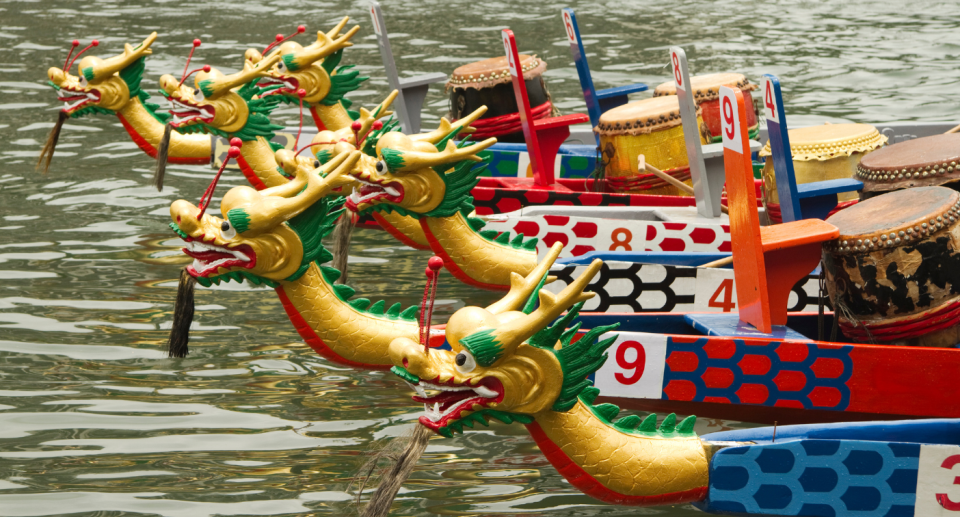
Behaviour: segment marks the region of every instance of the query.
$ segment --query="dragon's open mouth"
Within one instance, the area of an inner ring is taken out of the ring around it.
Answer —
[[[281,86],[262,95],[264,96],[280,94],[294,95],[299,87],[299,81],[295,78],[284,76],[278,77],[264,77],[258,84],[259,87],[267,87],[279,85]]]
[[[394,182],[376,183],[355,177],[355,178],[361,185],[359,189],[355,188],[352,193],[347,199],[345,204],[347,208],[353,211],[357,211],[360,206],[366,204],[371,204],[375,201],[384,200],[393,203],[398,203],[402,201],[403,197],[403,187],[400,183]]]
[[[216,273],[220,268],[241,267],[249,270],[256,265],[256,255],[250,246],[242,244],[234,248],[223,247],[190,239],[182,250],[186,254],[194,259],[193,265],[187,267],[188,273],[192,276],[200,276],[205,277]]]
[[[92,103],[100,102],[101,94],[96,90],[74,90],[67,87],[63,87],[57,91],[58,100],[65,102],[62,111],[69,115]]]
[[[421,424],[435,431],[463,417],[463,413],[467,411],[478,411],[492,404],[502,402],[504,391],[502,384],[495,378],[491,377],[482,379],[477,385],[470,385],[470,379],[463,383],[457,383],[454,379],[441,383],[438,376],[432,383],[421,380],[413,387],[417,393],[413,400],[424,404],[425,415],[418,418]],[[439,393],[427,396],[426,390],[438,391]]]
[[[187,104],[186,103],[172,98],[168,98],[173,106],[169,111],[173,116],[170,124],[175,127],[182,127],[197,122],[208,123],[212,122],[215,116],[215,109],[211,106],[198,106]]]

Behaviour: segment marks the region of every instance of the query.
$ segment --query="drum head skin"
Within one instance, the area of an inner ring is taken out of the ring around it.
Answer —
[[[681,122],[678,97],[674,96],[652,98],[631,102],[612,109],[602,114],[596,131],[602,135],[633,134],[633,135],[652,132],[679,126]],[[700,115],[699,107],[696,114]]]
[[[790,129],[788,133],[790,141],[791,153],[794,161],[827,160],[839,157],[849,156],[855,153],[865,153],[873,151],[883,146],[887,141],[887,137],[879,133],[874,126],[867,124],[825,124],[794,129]],[[771,155],[769,141],[760,152],[759,157],[766,157]]]
[[[503,83],[510,83],[512,80],[510,75],[506,55],[479,61],[458,67],[454,71],[446,85],[447,88],[475,88],[480,89]],[[520,55],[520,64],[523,71],[524,80],[539,77],[547,70],[547,63],[534,55]]]
[[[888,146],[864,157],[858,166],[857,179],[864,181],[864,192],[881,192],[913,187],[943,185],[960,180],[960,134],[944,134],[910,140]]]
[[[690,78],[694,97],[697,103],[719,98],[719,88],[723,86],[734,87],[744,91],[754,91],[759,87],[751,83],[743,74],[735,73],[718,73],[716,74],[698,75]],[[675,82],[670,81],[660,84],[654,91],[654,97],[677,95]]]

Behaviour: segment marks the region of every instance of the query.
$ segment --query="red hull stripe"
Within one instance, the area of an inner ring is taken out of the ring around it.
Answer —
[[[281,286],[275,289],[288,316],[298,333],[311,348],[317,353],[323,357],[337,364],[351,367],[367,369],[384,370],[388,369],[393,365],[377,365],[361,363],[349,360],[342,357],[326,345],[324,341],[317,336],[314,330],[311,328],[293,305]]]
[[[241,154],[241,155],[237,157],[237,161],[244,176],[253,187],[257,190],[263,190],[267,188],[263,182],[255,173]]]
[[[604,486],[575,463],[556,445],[548,438],[537,422],[526,424],[528,430],[543,453],[557,471],[575,487],[584,493],[599,500],[610,504],[636,506],[652,506],[676,504],[704,500],[707,495],[708,487],[699,487],[685,491],[651,496],[635,496],[620,494]]]
[[[472,278],[459,268],[456,264],[446,252],[430,230],[425,218],[421,218],[420,221],[421,226],[430,245],[435,254],[443,259],[444,265],[451,273],[454,277],[466,284],[488,290],[503,291],[510,290],[508,285],[491,284],[480,282]]]
[[[395,238],[404,244],[415,249],[422,250],[429,250],[431,247],[426,247],[411,240],[394,226],[384,219],[381,214],[377,212],[372,212],[372,217],[382,228]]]
[[[124,128],[138,147],[150,157],[155,159],[157,155],[157,150],[136,131],[119,112],[117,116]],[[203,157],[192,158],[186,157],[168,157],[168,162],[178,164],[205,164],[210,162],[209,158]]]

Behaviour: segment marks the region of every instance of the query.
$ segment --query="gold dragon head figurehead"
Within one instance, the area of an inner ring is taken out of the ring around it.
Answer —
[[[522,311],[510,311],[496,314],[479,307],[465,307],[453,314],[447,324],[445,332],[452,351],[428,349],[408,338],[397,338],[390,344],[390,356],[395,365],[392,371],[412,385],[418,394],[412,398],[426,407],[419,423],[447,437],[477,422],[486,424],[486,416],[508,423],[515,421],[529,423],[537,413],[545,411],[566,411],[573,407],[581,393],[590,387],[588,376],[603,364],[607,356],[605,352],[615,338],[599,339],[600,335],[613,329],[616,325],[594,328],[574,342],[580,324],[566,328],[576,316],[583,302],[595,294],[582,292],[603,264],[596,259],[580,277],[557,294],[540,289],[538,307],[530,300]],[[566,309],[571,309],[564,318],[557,319]]]
[[[170,207],[171,227],[187,244],[183,251],[195,260],[186,271],[205,286],[225,280],[248,280],[256,284],[265,284],[275,287],[282,281],[293,281],[304,274],[312,262],[329,260],[333,257],[321,244],[321,239],[331,231],[340,212],[335,201],[326,197],[330,190],[352,180],[346,174],[359,160],[359,152],[345,153],[326,164],[321,170],[309,171],[298,169],[296,178],[287,184],[259,191],[245,186],[235,187],[226,193],[221,202],[222,219],[207,213],[186,200],[175,201]]]
[[[124,107],[131,99],[140,97],[142,101],[150,96],[140,88],[144,67],[145,56],[151,54],[150,47],[157,38],[157,32],[152,32],[142,43],[135,47],[125,44],[123,53],[106,59],[95,56],[85,56],[78,63],[78,75],[73,75],[69,72],[73,61],[66,61],[63,68],[51,67],[48,71],[49,84],[57,90],[58,99],[65,103],[61,111],[70,117],[75,118],[90,114],[112,114]],[[72,59],[76,60],[86,49],[84,49]],[[98,45],[95,39],[89,48]],[[74,49],[79,44],[74,41]]]
[[[257,81],[268,74],[268,69],[280,59],[279,54],[275,54],[255,64],[245,60],[242,71],[227,75],[214,68],[205,69],[197,74],[192,85],[183,79],[179,80],[167,73],[160,78],[161,89],[173,106],[170,110],[172,117],[169,123],[180,133],[205,132],[227,137],[237,137],[246,142],[260,136],[268,140],[274,136],[274,131],[283,127],[269,123],[269,114],[278,104],[279,98],[260,98],[265,91],[257,85]]]
[[[349,21],[349,17],[344,17],[335,27],[326,33],[317,31],[317,41],[304,47],[294,41],[285,41],[274,51],[266,53],[267,57],[277,53],[281,58],[270,69],[268,74],[261,80],[260,85],[267,87],[277,87],[264,95],[279,95],[284,102],[299,103],[298,90],[303,89],[306,93],[302,100],[309,105],[321,104],[330,106],[346,100],[344,96],[357,88],[367,78],[360,76],[358,71],[352,70],[353,64],[337,68],[342,58],[342,50],[353,45],[349,40],[359,31],[359,26],[355,26],[343,35],[339,33]],[[248,49],[245,55],[248,61],[257,63],[264,59],[262,54],[254,49]]]
[[[486,107],[482,107],[453,124],[442,118],[440,127],[435,131],[418,135],[407,135],[397,131],[389,132],[379,137],[375,149],[376,160],[361,162],[362,167],[350,173],[364,185],[347,199],[345,206],[356,213],[374,210],[396,210],[402,214],[414,216],[448,217],[470,205],[472,211],[471,190],[486,166],[476,164],[487,160],[477,154],[496,143],[495,137],[470,145],[467,138],[458,145],[452,140],[456,135],[473,131],[468,125],[486,112]]]

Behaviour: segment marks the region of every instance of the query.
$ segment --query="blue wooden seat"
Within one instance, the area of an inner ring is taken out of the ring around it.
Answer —
[[[737,313],[686,313],[684,317],[685,322],[701,333],[708,336],[743,337],[790,339],[809,341],[806,336],[784,325],[773,325],[771,333],[763,333],[751,324],[741,321]]]
[[[824,219],[838,204],[838,193],[860,191],[863,187],[863,183],[852,178],[797,184],[793,163],[779,80],[775,75],[763,75],[765,84],[764,105],[781,213],[782,221],[787,222],[813,218]]]
[[[561,12],[566,32],[586,103],[591,124],[594,128],[598,125],[601,114],[611,109],[629,102],[628,95],[647,90],[648,85],[641,83],[599,90],[595,89],[574,12],[571,8],[564,8]],[[595,135],[597,139],[599,144],[599,136]]]
[[[445,73],[433,73],[404,78],[399,77],[388,36],[383,15],[379,3],[373,0],[370,8],[371,16],[388,82],[391,88],[398,91],[398,96],[394,104],[397,108],[398,116],[403,132],[407,134],[419,133],[421,125],[421,112],[430,84],[444,82],[448,79]]]

